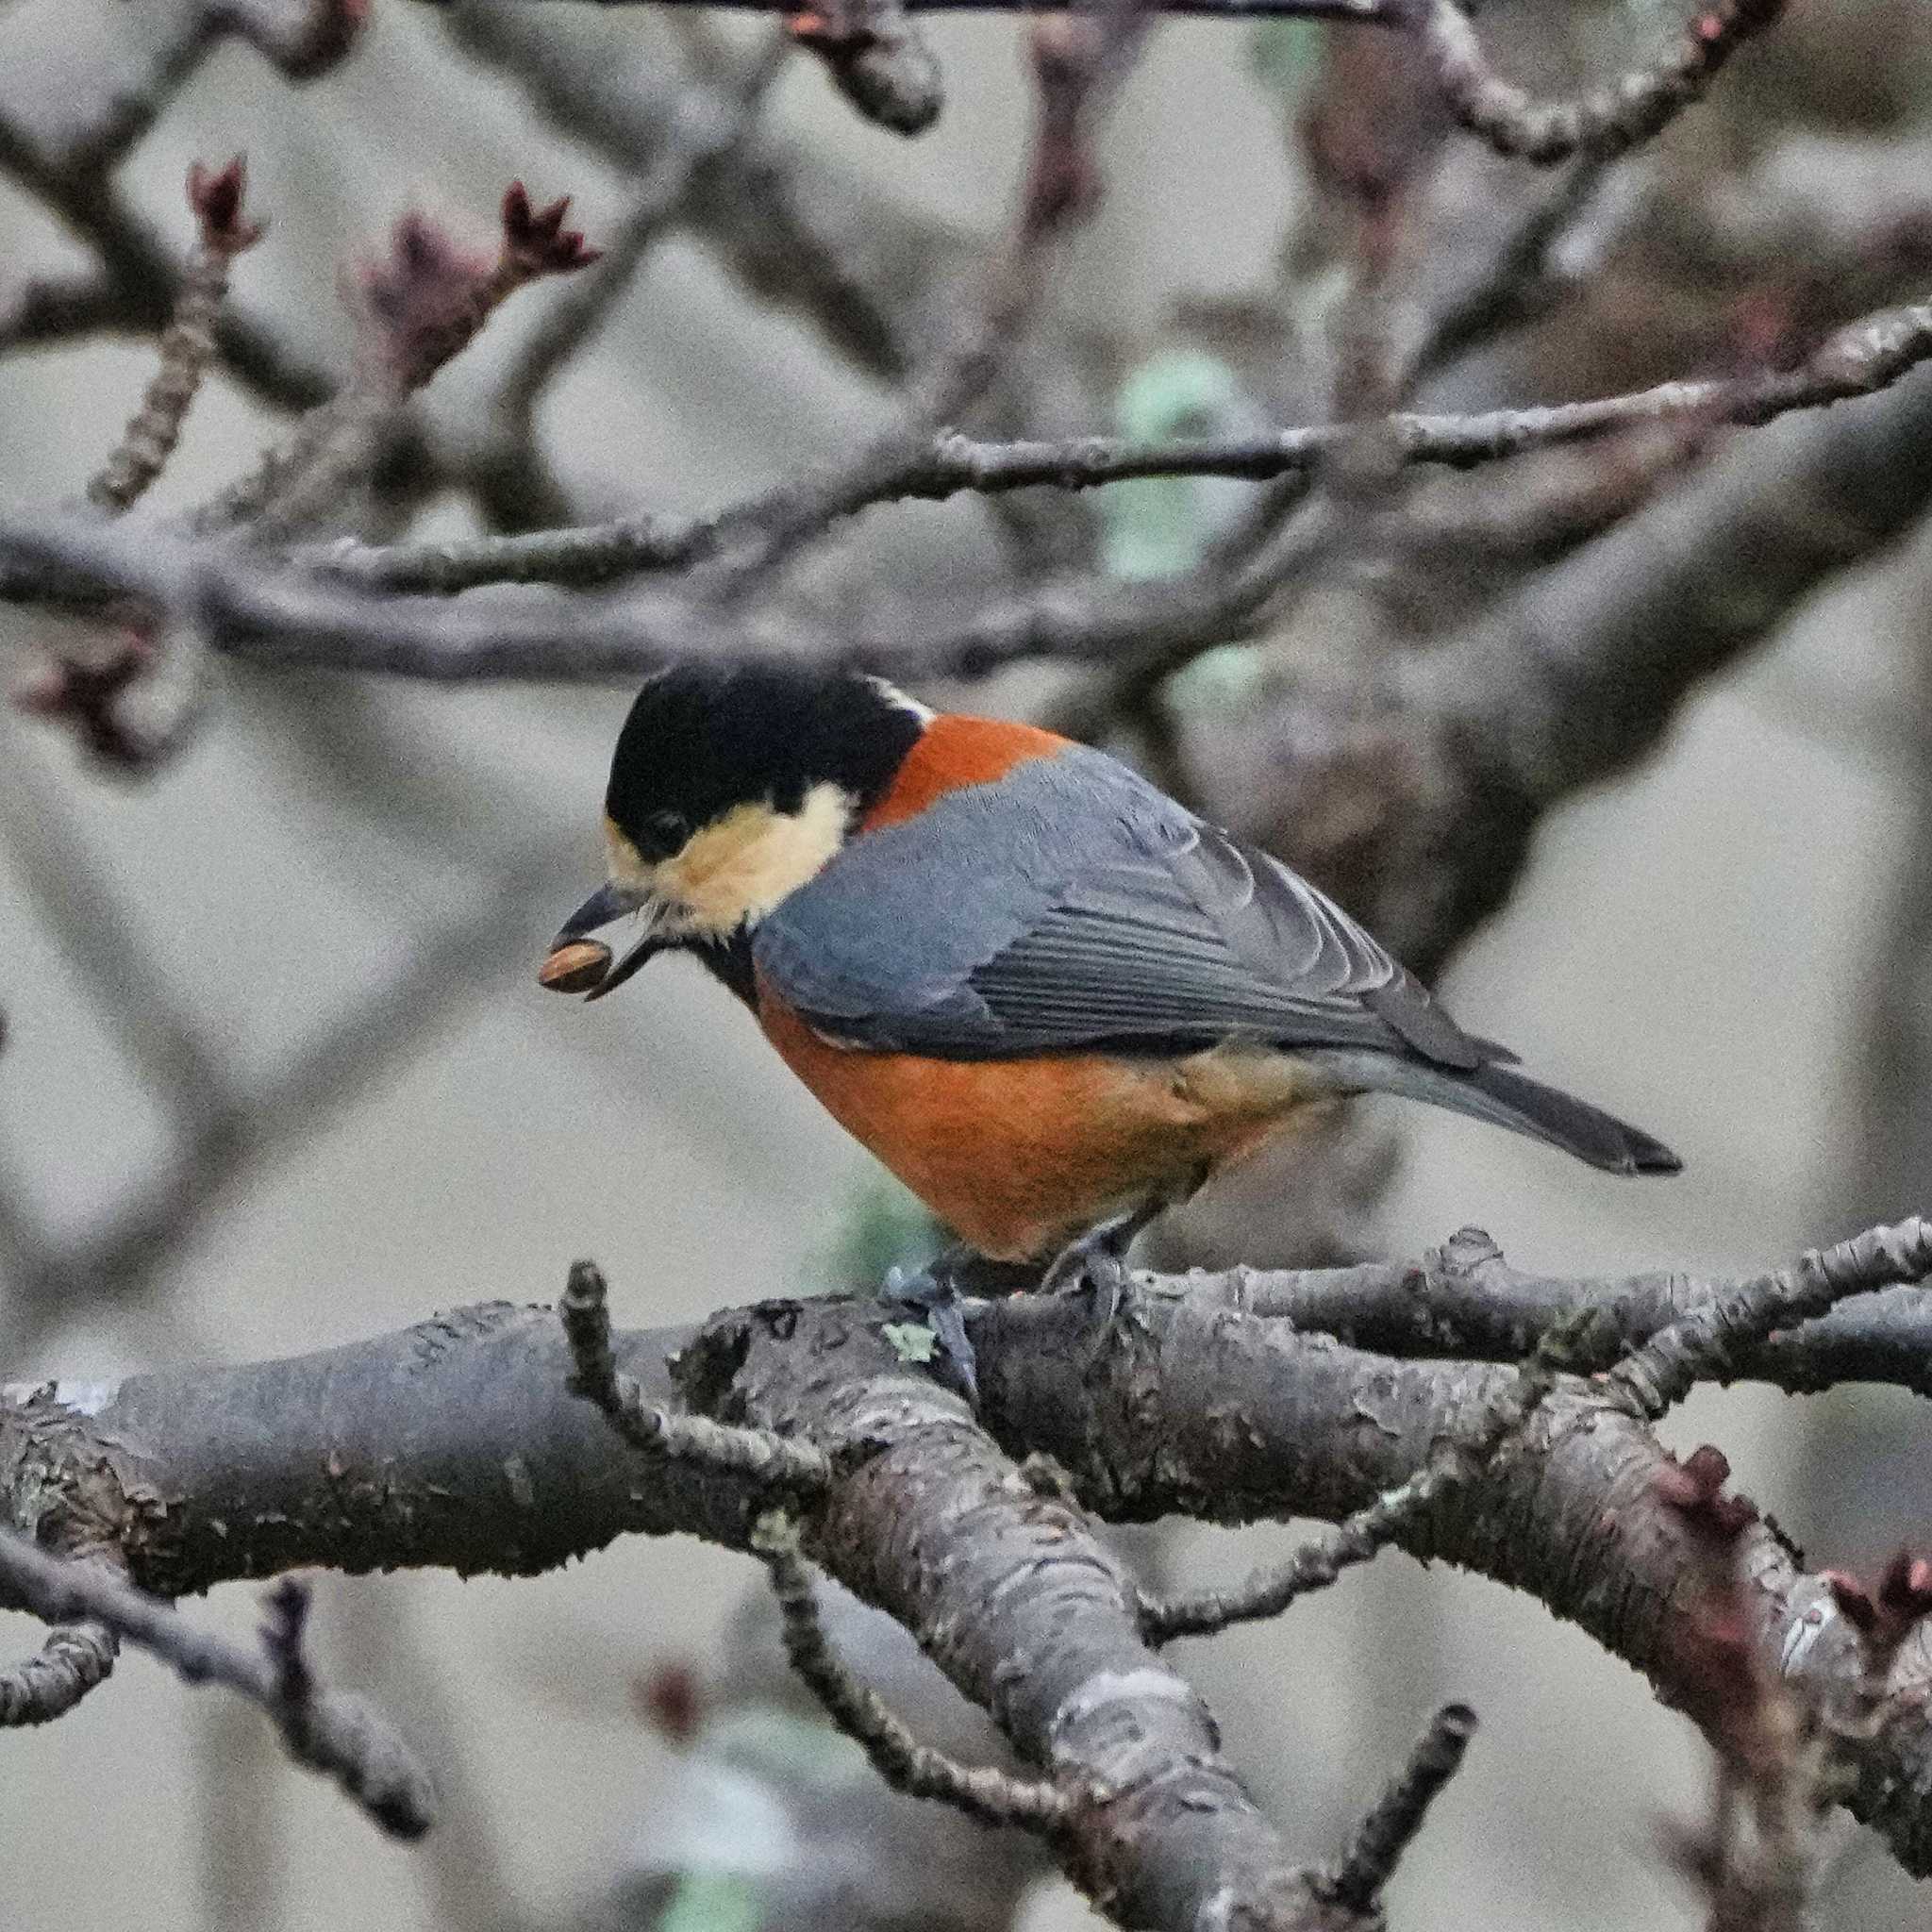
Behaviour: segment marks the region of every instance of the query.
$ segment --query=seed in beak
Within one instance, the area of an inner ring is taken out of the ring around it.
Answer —
[[[581,940],[557,946],[544,960],[537,975],[541,986],[565,993],[589,992],[602,984],[609,970],[613,957],[611,949],[598,941]]]

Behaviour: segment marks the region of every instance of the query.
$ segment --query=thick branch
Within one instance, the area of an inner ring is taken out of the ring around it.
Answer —
[[[137,1375],[111,1389],[19,1391],[0,1414],[0,1475],[22,1531],[88,1536],[124,1551],[138,1581],[166,1592],[318,1561],[347,1569],[420,1564],[523,1573],[551,1567],[624,1531],[687,1530],[743,1549],[763,1502],[758,1482],[680,1461],[613,1455],[605,1416],[567,1392],[571,1357],[555,1316],[496,1305],[300,1361]],[[1120,1797],[1077,1822],[1076,1867],[1091,1886],[1166,1924],[1210,1864],[1265,1889],[1285,1874],[1273,1836],[1210,1752],[1191,1693],[1141,1642],[1133,1585],[1061,1501],[1035,1495],[949,1396],[898,1361],[869,1306],[778,1303],[718,1318],[702,1336],[615,1337],[613,1361],[655,1405],[849,1450],[808,1544],[813,1559],[904,1621],[1034,1764],[1095,1777]],[[1035,1297],[986,1307],[974,1316],[986,1422],[1012,1455],[1050,1454],[1105,1516],[1139,1521],[1175,1511],[1220,1522],[1313,1513],[1340,1520],[1416,1475],[1457,1414],[1492,1407],[1515,1380],[1511,1370],[1396,1363],[1241,1310],[1225,1276],[1143,1284],[1125,1321],[1097,1334],[1085,1308]],[[1658,1478],[1672,1468],[1641,1417],[1584,1380],[1558,1381],[1515,1453],[1406,1526],[1402,1545],[1527,1589],[1647,1674],[1666,1698],[1702,1718],[1698,1528]],[[1932,1869],[1932,1734],[1923,1708],[1932,1664],[1922,1625],[1898,1649],[1873,1734],[1845,1740],[1856,1805],[1913,1871]],[[1744,1533],[1755,1649],[1843,1703],[1862,1696],[1867,1665],[1829,1588],[1760,1525]],[[1160,1773],[1122,1780],[1109,1727],[1131,1717]],[[1124,1706],[1092,1687],[1125,1667],[1138,1690]],[[675,1387],[663,1367],[672,1347],[683,1351]],[[1036,1666],[1016,1678],[1005,1660],[1024,1653]]]

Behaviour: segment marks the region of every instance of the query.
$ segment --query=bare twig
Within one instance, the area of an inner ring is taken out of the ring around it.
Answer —
[[[1238,1271],[1231,1283],[1232,1297],[1252,1314],[1286,1319],[1302,1331],[1327,1331],[1352,1345],[1401,1357],[1513,1361],[1547,1329],[1588,1305],[1600,1306],[1633,1348],[1721,1294],[1723,1285],[1683,1274],[1656,1274],[1617,1281],[1552,1278],[1510,1268],[1494,1243],[1477,1229],[1464,1229],[1419,1261],[1262,1274]],[[1932,1395],[1932,1296],[1919,1287],[1874,1281],[1871,1290],[1840,1304],[1824,1316],[1779,1327],[1724,1361],[1715,1379],[1757,1379],[1798,1393],[1857,1381],[1889,1382]]]
[[[1652,138],[1701,95],[1739,45],[1772,26],[1782,12],[1784,0],[1717,0],[1697,17],[1671,53],[1652,66],[1633,70],[1574,102],[1539,103],[1495,74],[1484,53],[1473,21],[1456,0],[1421,0],[1420,31],[1423,49],[1455,117],[1502,153],[1547,165],[1577,156],[1615,157]]]
[[[593,1261],[574,1262],[558,1309],[574,1360],[573,1391],[595,1403],[631,1447],[658,1456],[694,1463],[723,1474],[749,1477],[763,1486],[808,1494],[824,1490],[831,1478],[831,1462],[820,1449],[767,1431],[724,1424],[702,1416],[675,1415],[644,1400],[636,1379],[618,1372],[611,1350],[607,1286]]]
[[[93,1622],[163,1659],[188,1682],[219,1681],[258,1704],[271,1717],[295,1761],[328,1774],[389,1834],[407,1839],[420,1837],[434,1822],[435,1797],[428,1776],[387,1725],[354,1700],[318,1687],[301,1653],[301,1633],[307,1604],[306,1587],[287,1578],[270,1594],[268,1629],[262,1646],[252,1651],[194,1628],[167,1604],[109,1574],[100,1564],[62,1561],[9,1531],[0,1531],[0,1591],[10,1604],[56,1623]]]
[[[948,430],[874,453],[874,460],[778,488],[701,518],[639,518],[522,536],[374,547],[344,541],[305,559],[366,588],[449,592],[491,582],[607,583],[628,574],[691,565],[780,524],[809,533],[874,504],[1044,487],[1076,491],[1154,476],[1219,476],[1250,480],[1307,475],[1336,455],[1362,425],[1332,423],[1254,434],[1136,443],[1104,436],[1055,441],[985,442]],[[1932,304],[1881,311],[1837,331],[1797,368],[1751,375],[1667,382],[1638,391],[1571,404],[1461,414],[1396,413],[1376,425],[1398,460],[1463,469],[1661,424],[1746,426],[1885,389],[1932,354]]]
[[[88,501],[112,515],[127,510],[161,473],[175,445],[204,374],[216,350],[214,331],[234,258],[258,241],[264,225],[242,218],[246,178],[243,159],[239,156],[218,174],[193,163],[188,175],[187,195],[199,223],[199,243],[185,272],[173,317],[158,345],[159,368],[117,448],[87,487]]]
[[[1462,1704],[1450,1704],[1439,1711],[1412,1749],[1408,1760],[1362,1823],[1340,1864],[1320,1888],[1325,1895],[1349,1910],[1368,1914],[1424,1824],[1430,1806],[1458,1771],[1477,1726],[1476,1713]]]
[[[393,227],[387,255],[358,263],[352,284],[358,333],[356,365],[341,391],[308,412],[285,440],[264,453],[255,469],[201,508],[195,527],[209,532],[247,525],[257,541],[285,536],[330,510],[373,462],[383,428],[401,403],[471,342],[498,308],[516,291],[544,277],[579,272],[600,258],[579,231],[564,227],[569,197],[534,208],[522,181],[513,181],[503,196],[495,254],[468,250],[422,214],[406,214]]]
[[[1762,1276],[1715,1297],[1669,1326],[1608,1372],[1607,1383],[1634,1400],[1648,1418],[1656,1419],[1684,1398],[1699,1380],[1729,1379],[1757,1344],[1774,1329],[1792,1327],[1824,1314],[1847,1297],[1897,1284],[1923,1282],[1932,1268],[1932,1225],[1917,1217],[1895,1225],[1876,1227],[1827,1250],[1807,1254],[1795,1266]]]
[[[1614,1329],[1595,1307],[1585,1307],[1543,1336],[1514,1380],[1489,1394],[1442,1431],[1425,1465],[1402,1485],[1385,1492],[1325,1533],[1306,1541],[1283,1562],[1259,1567],[1235,1587],[1142,1600],[1143,1624],[1150,1641],[1161,1645],[1181,1637],[1213,1634],[1234,1624],[1275,1617],[1303,1594],[1331,1586],[1349,1569],[1370,1561],[1450,1494],[1475,1481],[1527,1424],[1561,1375],[1594,1366],[1605,1351],[1607,1335],[1615,1353]]]
[[[988,395],[1040,303],[1058,244],[1094,211],[1100,195],[1100,173],[1093,150],[1096,123],[1112,102],[1141,44],[1146,20],[1136,0],[1114,0],[1091,15],[1040,18],[1033,25],[1028,43],[1035,84],[1035,119],[1026,167],[1010,232],[990,264],[981,294],[940,353],[912,375],[896,420],[848,460],[794,486],[768,492],[747,554],[728,560],[722,575],[722,593],[738,604],[795,550],[822,536],[830,525],[871,502],[926,450],[936,432],[952,425]]]
[[[571,357],[598,327],[632,280],[641,263],[678,213],[703,170],[744,138],[783,65],[790,42],[781,32],[770,40],[733,84],[681,92],[669,128],[633,191],[630,205],[603,247],[595,273],[578,279],[548,308],[539,327],[530,330],[498,389],[496,405],[515,432],[527,436],[536,401]]]
[[[751,1548],[766,1566],[781,1614],[787,1657],[838,1728],[859,1743],[881,1776],[896,1790],[949,1804],[984,1824],[1023,1828],[1051,1838],[1064,1829],[1074,1803],[1058,1786],[1044,1780],[1020,1778],[994,1766],[968,1766],[918,1740],[877,1694],[858,1681],[838,1657],[819,1616],[810,1572],[802,1556],[797,1524],[781,1509],[763,1513],[752,1532]]]

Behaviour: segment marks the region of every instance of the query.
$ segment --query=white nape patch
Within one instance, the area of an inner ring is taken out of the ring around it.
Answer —
[[[663,907],[663,923],[672,929],[698,935],[724,936],[762,916],[819,873],[842,846],[857,806],[852,796],[834,783],[823,782],[810,788],[797,812],[780,812],[765,802],[741,804],[692,835],[679,852],[655,864],[645,863],[620,833],[612,839],[613,879]]]
[[[924,724],[930,724],[938,715],[934,710],[880,676],[867,675],[864,681],[870,685],[894,708],[909,713]]]

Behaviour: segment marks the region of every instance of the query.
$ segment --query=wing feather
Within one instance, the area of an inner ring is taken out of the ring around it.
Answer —
[[[858,839],[758,924],[753,954],[764,980],[822,1033],[855,1046],[984,1059],[1108,1045],[1191,1051],[1237,1036],[1290,1046],[1414,1055],[1448,1068],[1471,1069],[1500,1055],[1462,1033],[1379,944],[1334,903],[1276,861],[1198,819],[1114,759],[1080,748],[1017,767],[998,783],[951,792],[917,818]]]

